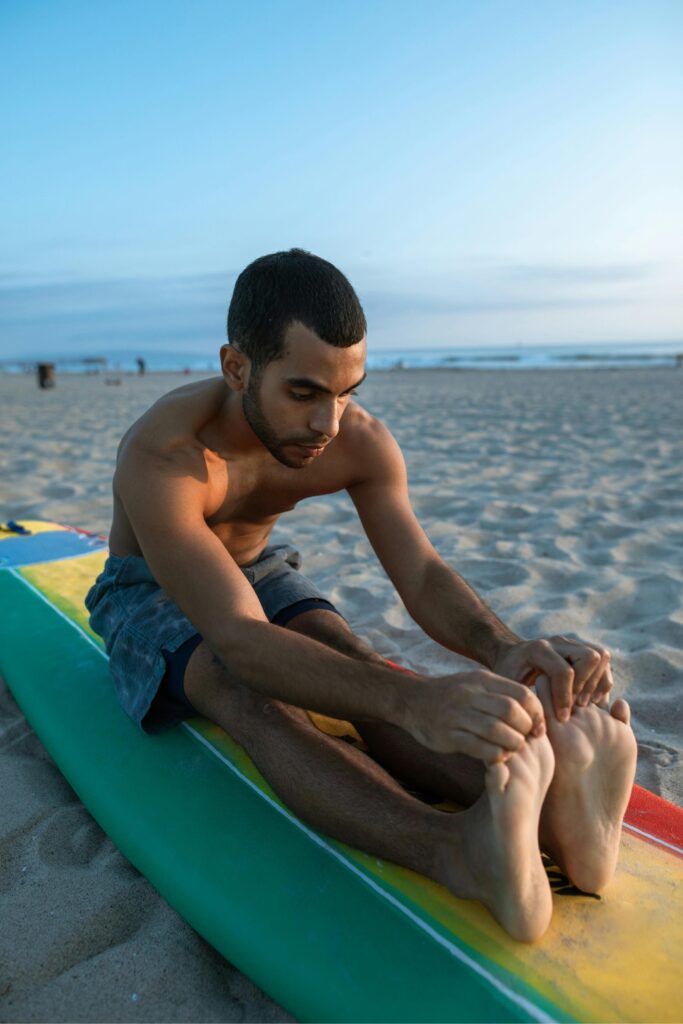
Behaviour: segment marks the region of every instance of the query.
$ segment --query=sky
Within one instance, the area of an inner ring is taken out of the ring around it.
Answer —
[[[333,261],[350,279],[366,308],[371,348],[649,342],[683,339],[683,0],[551,0],[360,0],[144,0],[3,0],[0,4],[0,96],[3,136],[0,168],[0,359],[130,348],[215,352],[223,341],[227,307],[236,276],[252,258],[297,245]]]

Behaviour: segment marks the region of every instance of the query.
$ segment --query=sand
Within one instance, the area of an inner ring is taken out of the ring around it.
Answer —
[[[638,782],[683,807],[683,371],[633,369],[609,371],[393,371],[371,374],[358,399],[392,428],[405,453],[415,509],[438,552],[473,584],[506,622],[522,635],[574,634],[611,648],[618,693],[630,700],[639,747]],[[7,689],[0,681],[0,884],[4,922],[0,934],[0,1021],[284,1021],[292,1018],[199,938],[121,855],[80,804],[28,726]],[[112,468],[117,442],[125,429],[157,396],[187,380],[172,375],[122,376],[118,385],[106,385],[104,377],[59,377],[55,390],[40,392],[31,377],[0,376],[0,518],[43,517],[106,533],[110,521]],[[340,495],[306,501],[281,521],[273,538],[290,539],[304,554],[304,568],[373,647],[412,669],[438,675],[470,664],[427,639],[410,619],[372,553],[348,497]]]

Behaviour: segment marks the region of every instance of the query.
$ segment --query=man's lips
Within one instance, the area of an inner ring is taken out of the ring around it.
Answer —
[[[316,456],[321,454],[324,450],[325,446],[321,445],[313,446],[315,445],[306,445],[297,443],[297,447],[301,449],[306,453],[310,455]]]

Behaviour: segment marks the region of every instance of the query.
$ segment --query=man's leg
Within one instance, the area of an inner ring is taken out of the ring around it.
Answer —
[[[487,772],[485,790],[471,808],[457,815],[445,814],[412,797],[372,758],[341,740],[322,734],[302,710],[260,695],[232,678],[203,642],[190,657],[185,676],[185,693],[199,712],[223,727],[247,752],[284,802],[302,819],[315,828],[360,849],[418,871],[446,885],[456,896],[481,900],[513,937],[527,942],[539,937],[548,926],[553,905],[538,846],[538,817],[553,771],[553,753],[545,735],[531,742],[506,765],[498,764]],[[310,611],[307,615],[340,618],[330,611]]]
[[[365,742],[373,758],[394,776],[418,790],[460,803],[466,807],[474,803],[485,789],[485,767],[483,763],[465,755],[448,755],[430,751],[401,729],[388,723],[362,721],[352,723]],[[316,611],[293,618],[286,626],[353,658],[387,664],[385,660],[356,635],[342,617],[332,612]]]
[[[540,819],[540,848],[549,853],[576,886],[585,891],[598,892],[612,879],[616,865],[622,821],[635,775],[636,743],[631,727],[628,703],[617,699],[609,712],[593,705],[575,709],[568,723],[556,722],[546,684],[540,679],[536,687],[545,706],[548,735],[555,754],[555,772]],[[395,776],[416,788],[470,806],[480,797],[485,787],[485,765],[464,755],[446,755],[429,751],[398,727],[382,723],[354,722],[374,759]],[[381,659],[353,634],[347,623],[332,613],[321,612],[293,619],[289,626],[356,658]]]

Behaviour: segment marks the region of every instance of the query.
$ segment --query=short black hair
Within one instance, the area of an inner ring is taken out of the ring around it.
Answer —
[[[285,330],[293,321],[298,321],[334,347],[349,347],[359,342],[367,332],[366,319],[358,297],[346,277],[329,262],[302,249],[293,248],[258,258],[246,267],[237,279],[228,312],[227,329],[229,341],[250,358],[255,373],[259,374],[268,363],[283,356]]]

